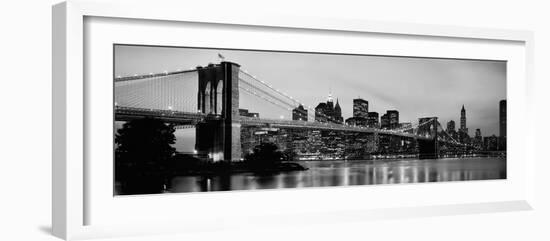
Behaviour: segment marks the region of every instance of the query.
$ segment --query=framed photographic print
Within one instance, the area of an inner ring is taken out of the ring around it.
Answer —
[[[529,149],[533,141],[532,133],[519,128],[527,123],[532,52],[531,32],[331,19],[310,19],[264,16],[253,19],[235,16],[210,16],[177,3],[158,7],[152,2],[131,5],[86,1],[69,1],[53,7],[54,74],[53,227],[55,236],[71,239],[158,233],[187,232],[231,227],[248,220],[255,220],[254,225],[309,222],[314,223],[354,219],[359,220],[531,209],[534,158]],[[146,11],[153,6],[160,11]]]
[[[350,54],[293,52],[130,45],[114,44],[114,91],[115,195],[244,190],[457,181],[506,179],[506,62],[497,60],[479,60],[378,56]],[[198,66],[190,69],[177,69],[177,66]]]

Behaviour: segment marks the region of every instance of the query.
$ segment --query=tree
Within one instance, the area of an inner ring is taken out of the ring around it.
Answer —
[[[278,150],[277,144],[271,143],[262,143],[253,148],[253,152],[245,157],[245,161],[253,168],[270,168],[275,166],[280,163],[284,158],[284,154]]]
[[[175,149],[171,145],[175,143],[174,126],[165,124],[162,120],[150,118],[143,118],[130,121],[124,124],[122,128],[118,130],[114,140],[117,145],[115,160],[115,178],[123,183],[134,192],[153,188],[157,189],[162,187],[165,183],[167,178],[167,170],[168,163],[175,154]],[[132,190],[136,188],[140,190]]]

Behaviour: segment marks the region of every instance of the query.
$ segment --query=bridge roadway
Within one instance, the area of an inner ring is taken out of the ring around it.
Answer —
[[[303,128],[310,129],[329,130],[333,130],[355,132],[374,133],[388,135],[393,135],[412,138],[419,139],[431,140],[433,138],[422,136],[416,135],[411,133],[395,131],[396,130],[386,130],[375,128],[352,126],[340,124],[332,123],[317,122],[303,121],[287,120],[277,119],[265,119],[261,118],[245,117],[241,116],[240,123],[241,121],[241,125],[248,126],[267,126],[277,128]]]
[[[418,139],[431,140],[432,138],[428,136],[421,136],[410,133],[393,130],[387,130],[365,127],[351,126],[333,123],[329,123],[302,121],[275,119],[267,119],[241,116],[240,119],[241,125],[246,126],[271,127],[274,128],[298,128],[326,130],[333,130],[355,132],[374,133],[386,135],[392,135]],[[210,117],[201,113],[196,113],[168,110],[152,109],[115,106],[115,120],[120,121],[127,121],[146,117],[157,118],[167,122],[182,125],[194,125],[207,119],[210,118],[216,119],[216,117]]]
[[[193,125],[198,123],[202,121],[206,118],[206,115],[201,113],[196,113],[168,110],[141,108],[127,107],[115,106],[115,121],[127,121],[146,117],[157,118],[167,122],[182,125]]]

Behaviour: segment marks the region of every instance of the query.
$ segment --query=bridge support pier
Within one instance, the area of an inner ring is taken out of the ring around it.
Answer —
[[[219,64],[211,64],[205,67],[197,67],[198,73],[198,111],[207,115],[204,122],[197,125],[196,132],[196,149],[198,154],[208,156],[208,158],[214,161],[241,161],[241,128],[239,110],[239,65],[231,62],[222,62]]]

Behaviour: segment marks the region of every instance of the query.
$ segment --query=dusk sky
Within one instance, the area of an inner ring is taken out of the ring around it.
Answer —
[[[341,105],[344,119],[352,116],[352,100],[359,97],[369,101],[369,111],[376,111],[381,115],[390,109],[399,110],[400,122],[418,123],[418,117],[437,116],[444,127],[449,120],[454,120],[458,129],[460,123],[460,111],[463,104],[466,109],[468,133],[473,136],[476,128],[481,128],[482,136],[498,135],[498,109],[499,101],[506,98],[506,63],[502,61],[464,60],[346,55],[328,54],[249,51],[160,47],[128,46],[115,46],[115,76],[121,76],[187,69],[219,62],[218,53],[226,57],[226,60],[240,64],[242,68],[306,104],[314,107],[320,102],[325,102],[330,91]],[[253,112],[259,112],[260,116],[277,115],[289,116],[291,114],[280,109],[273,111],[274,107],[264,102],[245,99],[241,101],[241,108],[246,108]]]

